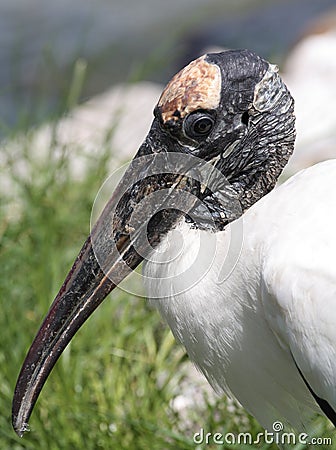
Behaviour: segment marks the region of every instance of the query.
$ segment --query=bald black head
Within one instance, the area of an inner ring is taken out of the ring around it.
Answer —
[[[293,151],[295,138],[294,102],[287,88],[278,74],[278,68],[249,50],[231,50],[226,52],[208,54],[192,62],[173,77],[164,90],[155,109],[155,118],[152,131],[149,135],[149,139],[160,143],[160,147],[164,152],[177,151],[191,154],[208,161],[213,161],[217,168],[221,171],[237,194],[243,211],[272,189]]]

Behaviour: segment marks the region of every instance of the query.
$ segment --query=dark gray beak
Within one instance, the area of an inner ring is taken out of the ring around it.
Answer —
[[[27,423],[40,392],[48,376],[59,357],[76,332],[105,298],[128,274],[133,271],[159,242],[161,236],[168,232],[182,215],[181,211],[191,207],[196,197],[190,197],[190,202],[184,198],[183,205],[174,196],[179,189],[188,190],[186,178],[176,173],[182,173],[176,167],[169,169],[167,165],[167,152],[154,149],[153,128],[116,189],[82,248],[43,322],[28,352],[19,375],[14,394],[12,414],[13,427],[18,435],[22,436],[27,427]],[[164,198],[155,196],[149,201],[145,202],[153,193],[165,191]],[[155,164],[161,158],[155,170],[151,170]]]

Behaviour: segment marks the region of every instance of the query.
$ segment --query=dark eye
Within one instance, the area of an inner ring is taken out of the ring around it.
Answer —
[[[184,131],[187,136],[191,138],[204,137],[208,135],[211,131],[214,125],[214,121],[213,117],[208,114],[203,112],[202,113],[198,112],[200,113],[195,113],[191,114],[185,119],[184,126]]]

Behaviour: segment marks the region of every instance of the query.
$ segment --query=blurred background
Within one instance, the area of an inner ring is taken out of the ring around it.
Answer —
[[[121,291],[115,292],[80,331],[61,358],[43,391],[32,417],[31,430],[22,440],[16,437],[10,426],[11,399],[17,375],[28,347],[41,321],[89,231],[91,208],[98,189],[111,171],[132,157],[150,127],[153,108],[164,85],[177,70],[204,52],[230,48],[250,48],[277,65],[296,100],[298,137],[295,154],[283,177],[319,161],[335,157],[336,119],[334,108],[336,101],[336,9],[334,0],[173,0],[162,2],[155,0],[57,0],[0,0],[0,309],[0,449],[7,449],[110,449],[193,449],[192,434],[200,428],[223,432],[260,431],[259,425],[234,402],[216,397],[190,365],[184,351],[176,345],[170,333],[144,301]],[[329,425],[321,419],[316,419],[315,435],[328,434]],[[265,444],[262,448],[276,448]]]

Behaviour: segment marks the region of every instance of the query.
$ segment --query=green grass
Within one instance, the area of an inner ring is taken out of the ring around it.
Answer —
[[[11,193],[2,198],[0,214],[0,402],[0,449],[66,450],[71,449],[132,449],[136,450],[195,449],[193,433],[202,427],[208,432],[233,432],[250,431],[255,435],[262,430],[255,420],[238,407],[236,414],[229,411],[226,399],[208,401],[204,393],[205,406],[190,410],[188,421],[182,420],[172,408],[171,399],[177,395],[185,373],[181,368],[185,366],[186,356],[182,348],[177,345],[155,311],[148,308],[144,300],[116,290],[95,313],[78,333],[58,362],[41,394],[30,420],[31,431],[22,438],[17,437],[11,427],[11,402],[16,379],[26,352],[48,308],[88,233],[91,208],[95,195],[106,176],[106,162],[114,150],[107,147],[101,149],[101,157],[89,164],[90,169],[81,181],[74,181],[70,175],[69,154],[73,149],[63,148],[60,156],[55,156],[57,137],[47,152],[48,157],[39,161],[30,158],[29,138],[19,153],[28,171],[25,179],[16,175],[13,154],[8,154],[4,170],[11,174],[15,185],[15,198],[20,201],[13,214]],[[330,428],[326,421],[320,418],[316,422],[318,436],[327,435]],[[73,86],[68,98],[68,105],[72,107],[79,94]],[[213,445],[199,445],[198,449],[225,449],[233,446]],[[276,449],[275,445],[265,444],[257,448]],[[255,448],[240,445],[233,448]]]

